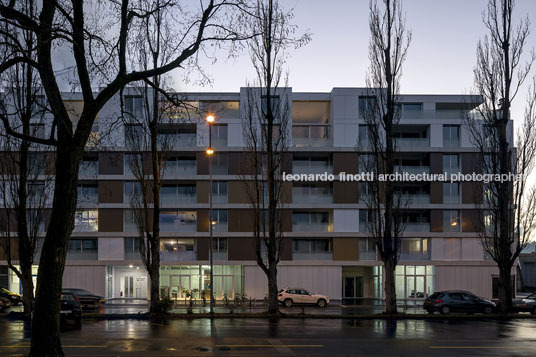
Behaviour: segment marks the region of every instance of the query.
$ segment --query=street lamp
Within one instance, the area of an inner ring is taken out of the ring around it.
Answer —
[[[214,115],[207,115],[206,120],[209,125],[209,145],[206,152],[209,157],[209,215],[208,219],[209,223],[209,253],[210,275],[210,314],[212,315],[214,312],[214,307],[215,303],[214,299],[213,282],[213,235],[212,212],[212,157],[214,153],[212,146],[212,137],[211,133],[212,129],[212,125],[215,120]]]

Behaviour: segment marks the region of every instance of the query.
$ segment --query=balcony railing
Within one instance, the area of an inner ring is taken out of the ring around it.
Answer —
[[[404,227],[404,231],[407,232],[430,232],[430,223],[428,222],[418,222],[420,223],[414,222],[410,222],[412,223],[407,223]]]
[[[404,173],[402,172],[407,172],[410,174],[419,174],[424,173],[428,174],[430,170],[429,166],[403,166],[395,165],[394,167],[394,171]]]
[[[400,196],[400,200],[402,204],[408,203],[409,204],[429,204],[430,202],[430,195],[428,194],[403,194]]]
[[[163,261],[193,261],[197,260],[197,255],[195,251],[185,251],[181,252],[161,251],[160,254],[160,259]]]
[[[396,145],[400,148],[426,147],[430,147],[430,143],[429,138],[395,138]]]
[[[197,165],[195,161],[191,162],[193,163],[182,163],[178,165],[176,164],[169,164],[171,163],[166,164],[165,173],[165,175],[169,176],[176,175],[196,175],[197,173]]]
[[[430,256],[430,252],[426,252],[422,253],[401,253],[400,256],[400,260],[430,260],[431,254]]]
[[[196,194],[192,194],[188,195],[184,194],[183,195],[179,194],[180,195],[161,195],[161,204],[164,205],[188,204],[192,204],[197,203],[197,196]]]
[[[329,174],[333,172],[333,169],[331,165],[318,163],[319,164],[308,164],[304,165],[304,164],[293,161],[292,173],[295,174],[321,174],[326,172]]]
[[[332,225],[328,224],[318,224],[312,223],[308,224],[302,223],[293,223],[292,227],[292,231],[295,232],[331,232],[333,229]]]
[[[375,260],[377,259],[376,255],[376,251],[359,251],[359,260]]]
[[[292,255],[292,259],[295,260],[333,260],[333,256],[332,252],[307,253],[303,253],[293,252]]]
[[[294,147],[320,147],[327,146],[331,144],[330,135],[330,125],[305,125],[297,124],[292,126],[292,139]]]

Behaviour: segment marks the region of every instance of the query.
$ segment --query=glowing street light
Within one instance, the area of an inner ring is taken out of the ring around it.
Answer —
[[[214,153],[212,146],[212,137],[211,133],[212,129],[212,125],[216,118],[212,115],[207,115],[206,120],[209,125],[209,146],[206,151],[206,152],[209,157],[209,222],[209,246],[210,278],[210,314],[212,315],[214,312],[214,307],[215,303],[214,299],[213,282],[213,232],[212,211],[212,157]]]

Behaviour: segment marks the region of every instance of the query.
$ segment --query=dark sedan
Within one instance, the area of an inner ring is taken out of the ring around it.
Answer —
[[[11,303],[9,299],[2,297],[0,297],[0,312],[11,307]]]
[[[62,292],[61,297],[60,322],[60,326],[63,328],[67,327],[70,325],[74,325],[75,328],[80,329],[81,327],[81,306],[79,301],[75,294],[66,292]]]
[[[437,292],[433,294],[424,301],[423,308],[429,313],[433,313],[438,310],[442,314],[447,315],[452,312],[467,313],[480,313],[489,314],[495,311],[496,304],[488,300],[480,298],[469,292],[465,291],[443,291],[441,292]]]
[[[0,297],[6,298],[10,301],[12,305],[17,305],[22,302],[22,295],[18,294],[4,288],[0,288]]]
[[[534,293],[522,299],[514,300],[513,303],[513,310],[517,312],[529,312],[533,315],[536,315],[536,293]]]
[[[81,304],[82,308],[97,308],[100,304],[105,303],[105,299],[101,296],[95,295],[88,291],[83,289],[67,288],[69,289],[62,289],[62,293],[66,292],[75,294]]]

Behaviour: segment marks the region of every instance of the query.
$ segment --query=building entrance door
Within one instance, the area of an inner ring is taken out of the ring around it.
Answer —
[[[191,277],[188,275],[173,275],[169,277],[171,282],[170,284],[171,294],[171,298],[175,300],[179,299],[183,299],[187,298],[187,293],[191,291]]]
[[[354,298],[363,298],[363,286],[362,277],[352,276],[354,277],[344,277],[343,286],[343,298],[353,299]]]
[[[142,277],[136,276],[128,275],[123,277],[121,283],[121,290],[124,294],[123,296],[126,298],[147,299],[147,282],[146,277]]]

